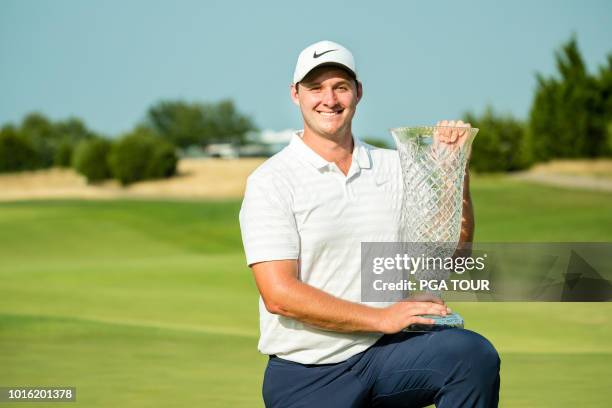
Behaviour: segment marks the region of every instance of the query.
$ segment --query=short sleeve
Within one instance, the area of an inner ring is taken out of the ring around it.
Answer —
[[[299,259],[299,237],[294,215],[289,203],[288,197],[289,191],[283,191],[272,181],[263,182],[260,178],[256,178],[252,176],[248,179],[239,217],[243,244],[248,266],[258,262],[289,259]]]

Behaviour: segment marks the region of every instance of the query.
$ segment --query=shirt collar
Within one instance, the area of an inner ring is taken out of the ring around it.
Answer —
[[[361,169],[367,169],[371,168],[371,160],[369,152],[367,148],[357,137],[353,136],[354,144],[355,147],[353,153],[353,159],[355,159]]]
[[[292,137],[289,145],[298,155],[301,158],[319,170],[328,166],[329,162],[322,157],[303,142],[302,135],[303,131],[296,131]],[[357,137],[353,136],[354,146],[352,156],[352,162],[357,163],[360,169],[364,169],[371,168],[371,159],[367,148]]]

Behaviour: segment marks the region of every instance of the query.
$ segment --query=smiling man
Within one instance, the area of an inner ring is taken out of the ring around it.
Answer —
[[[469,330],[451,329],[426,333],[409,333],[401,330],[415,323],[432,324],[421,314],[445,315],[451,311],[440,299],[432,298],[386,304],[368,304],[361,302],[360,243],[397,241],[402,187],[401,170],[397,152],[365,145],[352,134],[352,120],[363,93],[352,54],[344,46],[328,41],[322,41],[303,49],[298,58],[291,87],[291,98],[301,111],[304,129],[294,135],[290,145],[268,160],[249,177],[240,215],[241,230],[248,265],[252,268],[260,295],[260,351],[270,356],[263,383],[263,397],[267,407],[420,407],[434,403],[439,407],[497,407],[499,387],[499,358],[494,348],[485,338]],[[467,183],[462,241],[470,240],[474,229]]]

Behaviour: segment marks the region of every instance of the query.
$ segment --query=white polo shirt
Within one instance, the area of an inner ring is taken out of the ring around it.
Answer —
[[[344,175],[335,163],[328,162],[306,145],[298,132],[293,137],[289,145],[261,165],[249,176],[240,214],[242,237],[248,265],[262,261],[298,259],[298,278],[305,283],[345,300],[361,302],[360,256],[361,242],[376,241],[397,241],[402,190],[401,171],[397,152],[364,144],[355,138],[351,165],[348,174]],[[306,364],[323,364],[343,361],[371,346],[382,335],[377,333],[341,333],[322,330],[293,319],[268,313],[260,296],[260,339],[258,347],[263,354],[275,354],[282,358]]]

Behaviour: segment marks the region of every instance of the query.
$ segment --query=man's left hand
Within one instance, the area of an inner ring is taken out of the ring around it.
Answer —
[[[440,127],[434,133],[435,140],[445,144],[454,145],[457,147],[461,147],[466,140],[470,132],[471,127],[470,123],[466,123],[460,120],[456,121],[451,120],[451,121],[444,120],[439,122],[435,125]]]

